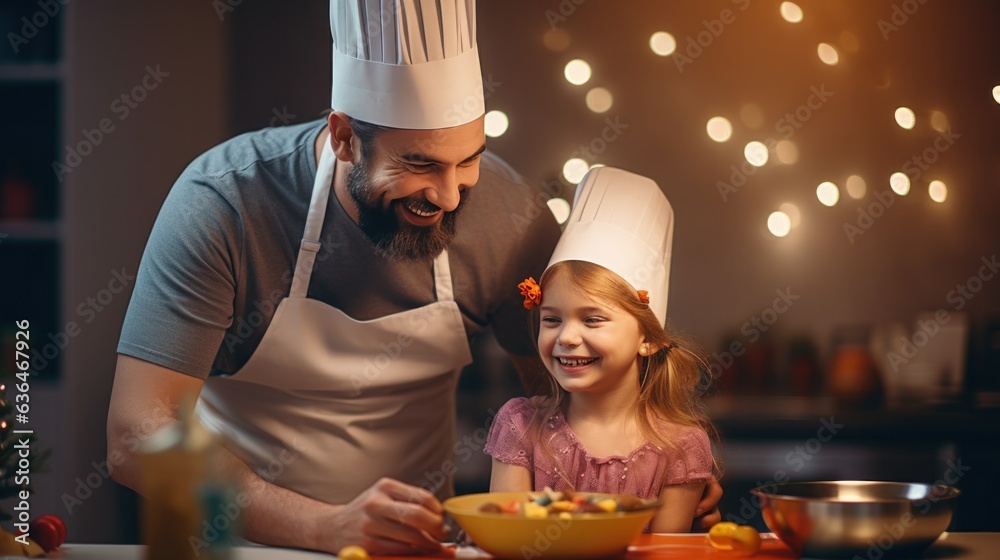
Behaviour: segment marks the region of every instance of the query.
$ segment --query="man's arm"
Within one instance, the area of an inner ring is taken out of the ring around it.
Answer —
[[[441,546],[432,536],[443,540],[441,506],[429,492],[389,479],[382,479],[347,505],[333,505],[318,501],[265,481],[234,455],[226,453],[222,469],[236,484],[245,507],[241,513],[244,537],[263,544],[318,550],[333,553],[348,544],[359,544],[374,553],[393,555],[440,550]],[[137,455],[141,440],[160,428],[178,420],[181,403],[192,405],[203,384],[203,380],[125,355],[119,355],[108,418],[108,463],[112,479],[144,495]]]
[[[514,355],[515,354],[508,354],[520,378],[523,387],[525,391],[525,395],[529,397],[541,395],[547,395],[550,391],[550,385],[548,381],[549,374],[537,354],[529,357]]]

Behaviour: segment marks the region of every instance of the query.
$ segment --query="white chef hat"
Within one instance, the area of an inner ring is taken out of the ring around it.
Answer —
[[[620,276],[636,289],[648,291],[649,305],[662,324],[666,324],[666,315],[673,227],[673,209],[656,183],[651,179],[619,169],[608,167],[597,167],[590,170],[578,185],[571,214],[564,231],[552,255],[549,266],[561,261],[576,260],[590,262],[604,267]]]
[[[351,117],[387,127],[411,129],[436,129],[458,126],[474,120],[484,114],[485,107],[481,72],[476,37],[475,0],[331,0],[330,18],[333,43],[333,61],[331,107]]]

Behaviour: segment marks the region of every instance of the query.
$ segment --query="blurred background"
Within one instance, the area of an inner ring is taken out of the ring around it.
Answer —
[[[484,0],[479,3],[479,41],[487,96],[489,148],[512,164],[528,181],[571,201],[574,184],[591,165],[612,165],[654,178],[676,210],[669,313],[674,326],[700,340],[711,354],[706,402],[722,436],[717,451],[725,466],[723,517],[764,527],[747,490],[763,483],[832,478],[943,481],[964,489],[952,530],[1000,530],[992,509],[1000,494],[1000,297],[1000,157],[1000,37],[995,32],[1000,6],[995,2],[909,0],[819,1],[733,0],[612,2],[599,0]],[[0,336],[4,356],[0,371],[10,376],[15,320],[31,319],[33,339],[32,428],[53,454],[49,473],[35,475],[34,513],[57,513],[67,520],[70,542],[134,542],[138,534],[135,495],[106,478],[104,429],[121,323],[149,229],[173,180],[196,155],[240,132],[316,119],[328,105],[330,72],[328,4],[192,0],[153,4],[119,1],[5,0],[0,13],[0,264]],[[492,413],[521,388],[502,351],[488,336],[474,342],[477,361],[461,378],[461,444],[480,450]],[[488,487],[489,460],[477,452],[460,464],[456,484],[460,494]],[[552,212],[564,216],[568,205],[555,199]]]

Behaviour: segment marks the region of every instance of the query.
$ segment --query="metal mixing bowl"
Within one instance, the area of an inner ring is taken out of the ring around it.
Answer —
[[[764,485],[750,491],[761,501],[762,514],[767,525],[786,544],[803,556],[827,558],[888,558],[904,556],[918,556],[946,530],[951,520],[956,499],[960,492],[951,486],[890,482],[856,481],[825,481]]]

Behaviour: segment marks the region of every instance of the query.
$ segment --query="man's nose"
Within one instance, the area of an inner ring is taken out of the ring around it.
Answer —
[[[462,191],[473,186],[478,178],[478,174],[471,176],[466,170],[451,168],[438,173],[435,179],[435,185],[427,189],[425,195],[429,202],[448,212],[454,211],[460,203]]]

